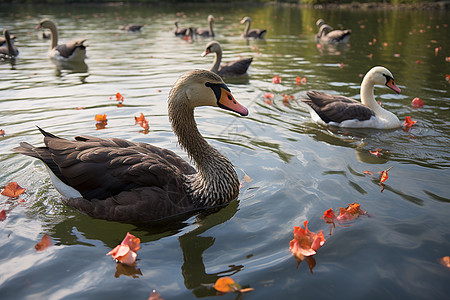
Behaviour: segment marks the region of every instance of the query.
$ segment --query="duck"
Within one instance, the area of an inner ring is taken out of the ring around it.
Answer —
[[[215,73],[222,77],[243,76],[248,75],[247,71],[252,61],[253,58],[241,59],[221,65],[222,53],[222,48],[219,42],[215,41],[211,41],[206,45],[206,49],[202,54],[203,57],[210,53],[215,53],[215,57],[214,62],[210,70]]]
[[[172,129],[178,138],[178,143],[195,163],[196,169],[171,150],[140,142],[133,142],[118,138],[105,139],[91,136],[78,136],[73,140],[61,138],[38,127],[44,138],[44,146],[39,148],[23,141],[14,151],[39,159],[45,163],[55,187],[62,196],[62,202],[94,218],[138,224],[161,220],[177,215],[225,205],[238,197],[240,185],[237,174],[231,161],[208,143],[202,136],[198,129],[194,116],[194,108],[202,106],[213,106],[234,112],[242,116],[248,115],[248,109],[237,102],[220,76],[207,70],[191,70],[179,77],[168,94],[168,114]]]
[[[178,21],[175,21],[175,28],[174,32],[175,36],[179,36],[182,37],[187,35],[188,29],[188,28],[179,27],[179,25]]]
[[[215,35],[213,28],[213,24],[215,20],[214,16],[213,15],[209,15],[207,19],[209,26],[209,28],[199,28],[195,29],[195,34],[202,37],[214,37]]]
[[[386,68],[382,66],[376,66],[369,70],[363,78],[360,92],[361,102],[344,96],[336,95],[331,95],[316,91],[311,91],[307,92],[308,99],[301,99],[302,102],[307,104],[312,120],[318,124],[342,127],[355,128],[394,129],[401,126],[400,121],[396,115],[391,112],[384,109],[374,100],[374,88],[375,84],[384,85],[391,89],[397,93],[402,93],[395,83],[392,73]]]
[[[58,31],[55,23],[48,19],[43,19],[39,24],[36,29],[46,28],[51,31],[51,44],[49,50],[49,57],[53,59],[61,60],[76,61],[83,61],[86,57],[86,48],[87,46],[83,44],[87,39],[82,39],[74,40],[70,42],[63,44],[58,44]]]
[[[12,41],[11,40],[9,32],[7,29],[4,29],[3,32],[6,45],[0,47],[0,58],[10,59],[18,56],[19,52],[16,46],[14,46]]]
[[[141,29],[146,25],[140,24],[126,24],[128,25],[123,25],[119,26],[119,29],[124,30],[130,32],[136,32],[141,31]]]
[[[259,29],[254,29],[250,30],[251,24],[252,21],[250,17],[246,16],[239,22],[242,24],[246,23],[246,26],[242,35],[243,37],[248,38],[248,37],[255,38],[260,38],[260,39],[264,38],[265,35],[267,31],[264,28],[263,30]]]

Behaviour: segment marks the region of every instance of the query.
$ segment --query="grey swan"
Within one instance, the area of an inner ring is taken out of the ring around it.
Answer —
[[[6,39],[5,37],[1,37],[0,35],[0,47],[8,45],[6,43]],[[12,45],[14,45],[14,44],[16,37],[15,35],[10,35],[9,38]]]
[[[125,25],[119,26],[119,29],[124,30],[130,32],[136,32],[141,31],[141,29],[146,25],[140,24],[129,24]]]
[[[206,45],[206,49],[202,54],[203,57],[210,53],[215,53],[215,57],[213,65],[210,70],[215,73],[222,77],[244,76],[247,75],[247,71],[252,61],[252,58],[242,59],[231,62],[226,63],[221,65],[222,53],[222,49],[218,41],[212,41]]]
[[[214,16],[213,15],[209,15],[207,19],[209,27],[207,28],[199,28],[195,29],[195,33],[197,36],[206,37],[214,37],[215,35],[213,28],[213,24],[215,20]]]
[[[186,36],[188,32],[188,28],[179,27],[179,24],[177,20],[174,24],[175,24],[175,28],[174,32],[175,36],[179,36],[181,37]]]
[[[1,46],[0,49],[0,58],[10,59],[18,56],[19,52],[16,46],[14,46],[10,38],[10,35],[7,29],[4,29],[3,32],[5,40],[6,46]]]
[[[251,23],[252,21],[250,17],[246,16],[239,22],[242,24],[246,23],[246,26],[242,35],[245,38],[249,38],[247,37],[254,38],[260,38],[260,39],[264,38],[265,35],[267,31],[264,28],[263,30],[259,29],[251,29],[250,31]]]
[[[70,42],[63,44],[58,44],[58,31],[56,26],[51,20],[45,19],[39,23],[36,29],[46,28],[50,30],[51,34],[51,44],[49,49],[48,54],[50,58],[58,60],[73,61],[83,61],[86,57],[86,45],[83,44],[87,39],[82,39],[74,40]]]
[[[316,23],[316,24],[319,28],[319,32],[315,35],[316,42],[335,43],[347,43],[350,38],[351,34],[352,31],[350,29],[342,30],[336,30],[331,26],[327,24],[321,19],[319,19]]]
[[[329,125],[341,127],[366,128],[387,129],[392,129],[400,127],[401,123],[396,115],[382,108],[374,99],[374,84],[384,85],[396,92],[401,94],[401,90],[396,86],[392,73],[384,67],[378,66],[368,71],[364,77],[362,82],[360,96],[361,94],[361,102],[344,96],[332,95],[314,91],[307,92],[309,99],[300,99],[307,104],[313,121],[322,125]]]
[[[201,106],[213,106],[232,111],[244,116],[248,115],[248,110],[236,101],[228,88],[219,76],[207,70],[193,70],[182,75],[174,84],[169,94],[168,103],[168,115],[174,132],[178,137],[178,142],[196,164],[197,170],[172,151],[148,144],[132,142],[118,138],[106,139],[88,136],[78,136],[73,140],[64,139],[39,129],[44,136],[45,147],[36,147],[23,141],[14,151],[40,159],[45,163],[55,187],[63,197],[63,203],[96,218],[132,223],[145,223],[192,211],[223,205],[238,197],[240,184],[231,161],[210,145],[202,136],[197,127],[194,117],[194,108]]]

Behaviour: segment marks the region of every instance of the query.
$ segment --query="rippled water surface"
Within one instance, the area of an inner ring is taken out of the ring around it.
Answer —
[[[27,190],[17,201],[0,196],[0,210],[5,209],[7,217],[0,225],[0,298],[5,299],[146,299],[154,288],[165,299],[189,299],[214,296],[216,292],[208,287],[221,276],[228,275],[245,287],[253,287],[254,291],[244,295],[244,299],[446,299],[449,293],[450,270],[438,263],[439,258],[450,255],[449,86],[445,76],[449,73],[449,14],[445,11],[374,10],[368,11],[312,10],[295,7],[237,7],[200,5],[183,7],[155,6],[0,6],[0,27],[7,27],[16,37],[20,55],[14,63],[0,62],[0,128],[6,131],[0,138],[0,187],[14,180]],[[193,216],[182,223],[171,223],[145,227],[93,219],[62,205],[42,162],[10,151],[22,141],[42,146],[42,138],[35,125],[66,138],[84,134],[106,138],[119,137],[169,148],[187,159],[187,155],[178,147],[167,118],[167,96],[172,84],[185,71],[196,68],[210,68],[213,56],[200,57],[209,39],[196,39],[192,42],[173,37],[174,20],[185,26],[206,26],[206,17],[212,13],[216,18],[216,38],[224,47],[224,61],[253,56],[249,78],[226,81],[236,99],[249,109],[249,117],[241,117],[216,108],[196,109],[196,118],[200,130],[210,143],[232,160],[242,181],[246,172],[252,181],[243,183],[238,200],[207,216]],[[350,130],[327,128],[313,124],[306,109],[298,101],[311,89],[358,98],[361,76],[374,65],[383,65],[392,71],[403,94],[396,94],[384,87],[375,88],[376,99],[403,121],[407,115],[418,122],[409,130]],[[59,26],[61,42],[84,36],[88,44],[86,64],[56,66],[47,57],[48,42],[34,29],[42,18],[50,18]],[[289,251],[293,228],[306,220],[311,231],[324,230],[326,242],[309,261],[316,264],[311,273],[306,261],[299,265]],[[333,26],[353,29],[350,43],[339,48],[317,47],[314,41],[315,21],[322,17]],[[127,230],[142,239],[136,268],[126,268],[114,262],[106,253],[121,241]],[[369,214],[344,227],[338,225],[331,236],[321,216],[329,208],[336,210],[356,201]],[[246,14],[254,19],[253,27],[268,29],[266,40],[242,40],[240,20]],[[39,254],[33,247],[46,232],[55,244]],[[146,23],[141,33],[127,33],[117,28],[126,23]],[[133,121],[142,111],[149,121],[151,130],[146,134]],[[94,119],[95,114],[107,114],[108,123],[105,129],[97,130]],[[390,167],[389,178],[382,193],[377,173]],[[424,108],[412,109],[411,99],[419,96],[424,102]],[[125,97],[124,106],[119,108],[114,97],[118,91]],[[306,77],[306,84],[296,85],[297,76]],[[368,151],[381,149],[382,155],[377,158]],[[271,82],[276,74],[282,78],[280,85]],[[274,93],[272,101],[264,101],[267,93]],[[234,299],[238,295],[225,295],[222,299]],[[287,103],[283,95],[294,96]]]

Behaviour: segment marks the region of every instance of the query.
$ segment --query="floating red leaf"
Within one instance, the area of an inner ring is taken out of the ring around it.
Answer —
[[[450,256],[445,256],[441,258],[439,258],[439,260],[440,264],[441,264],[446,267],[450,269]]]
[[[10,182],[4,189],[1,193],[1,194],[10,198],[15,198],[17,197],[25,191],[25,189],[19,186],[17,182]]]
[[[410,116],[406,116],[405,119],[404,123],[404,127],[405,131],[408,131],[416,122],[417,124],[417,121],[413,121]]]
[[[40,252],[46,249],[52,245],[52,241],[50,237],[46,234],[44,234],[40,242],[35,245],[35,248],[37,252]]]
[[[95,116],[95,121],[98,123],[107,122],[107,118],[106,114],[98,114],[96,115]]]
[[[4,221],[6,218],[6,212],[4,209],[0,211],[0,221]]]
[[[380,157],[381,155],[380,151],[376,150],[376,151],[369,150],[369,152],[373,155],[377,157]]]
[[[0,129],[0,136],[4,136],[5,135],[5,131],[2,129]]]
[[[424,101],[417,97],[413,99],[411,104],[413,108],[419,108],[423,107],[424,103],[422,102]]]
[[[316,254],[316,252],[326,241],[323,234],[322,230],[317,233],[312,232],[308,230],[307,225],[308,221],[306,220],[304,224],[305,229],[298,226],[295,226],[293,231],[294,235],[294,239],[290,241],[289,246],[290,246],[290,250],[295,257],[303,260],[304,257],[309,256]]]
[[[380,179],[380,183],[381,183],[387,180],[388,178],[388,174],[387,172],[393,167],[389,167],[388,169],[382,171],[381,174]]]
[[[360,207],[360,204],[356,203],[351,203],[350,205],[349,203],[347,208],[340,207],[340,213],[337,219],[340,222],[347,222],[352,221],[356,219],[361,215],[367,215],[367,212],[362,210]]]
[[[281,77],[279,75],[275,75],[272,79],[272,83],[277,84],[281,83]]]
[[[128,232],[126,236],[123,240],[120,245],[117,246],[105,255],[112,255],[113,259],[123,264],[129,265],[133,265],[135,263],[137,255],[136,253],[140,248],[140,239],[129,233]]]
[[[146,130],[150,129],[149,128],[149,124],[148,121],[145,117],[143,113],[141,113],[141,115],[139,117],[135,117],[135,124],[138,124]]]

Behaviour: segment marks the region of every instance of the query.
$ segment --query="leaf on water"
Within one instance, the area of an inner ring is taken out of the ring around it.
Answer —
[[[0,129],[0,136],[4,136],[5,135],[5,131],[2,129]]]
[[[135,263],[137,256],[136,252],[140,250],[140,239],[136,237],[128,232],[126,236],[123,240],[120,245],[117,246],[105,255],[112,255],[113,259],[123,264],[129,265],[133,265]]]
[[[450,256],[445,256],[443,257],[438,259],[439,263],[444,266],[450,269]]]
[[[118,92],[117,94],[116,92],[116,100],[122,102],[124,101],[124,97]]]
[[[373,172],[367,170],[366,169],[363,173],[367,175],[373,175]]]
[[[25,189],[19,186],[17,182],[10,182],[4,189],[1,193],[1,194],[10,198],[15,198],[17,197],[25,191]]]
[[[377,157],[380,157],[381,155],[380,151],[375,150],[377,151],[369,150],[369,152],[373,155]]]
[[[146,130],[150,129],[149,128],[149,123],[147,119],[145,117],[143,113],[141,113],[139,117],[134,117],[135,119],[135,124],[139,124],[140,126]]]
[[[421,98],[415,97],[412,101],[411,105],[412,105],[413,108],[419,108],[423,107],[424,103],[423,104],[423,100],[419,99]]]
[[[107,122],[107,118],[106,114],[98,114],[96,115],[95,116],[95,121],[98,123]]]
[[[255,290],[252,288],[246,288],[242,289],[240,285],[234,281],[231,277],[222,277],[218,279],[217,280],[213,286],[218,292],[222,293],[235,292],[244,293],[249,292]]]
[[[388,169],[382,171],[381,174],[380,179],[380,183],[382,183],[388,179],[388,171],[393,167],[389,167]]]
[[[0,221],[4,221],[6,218],[6,212],[4,209],[0,211]]]
[[[308,230],[307,225],[308,221],[306,220],[304,223],[304,229],[298,226],[295,226],[293,231],[294,235],[294,239],[290,241],[289,245],[291,249],[289,249],[296,258],[303,260],[305,257],[314,255],[319,248],[324,244],[326,240],[325,239],[322,230],[317,233],[312,232]]]
[[[46,249],[52,245],[52,242],[51,237],[46,234],[44,234],[40,242],[35,245],[35,248],[37,252],[40,252]]]
[[[280,84],[281,82],[281,77],[279,75],[275,75],[272,79],[272,83],[276,84]]]
[[[363,211],[360,207],[360,204],[356,203],[351,203],[350,205],[349,203],[347,208],[340,207],[340,213],[337,219],[340,223],[343,223],[355,220],[356,219],[360,216],[363,215],[367,215],[367,211]]]
[[[222,277],[218,279],[213,286],[216,290],[223,293],[234,292],[238,290],[239,289],[234,281],[231,277]]]

